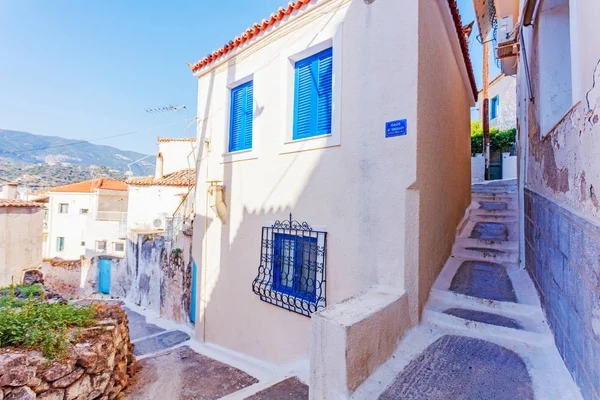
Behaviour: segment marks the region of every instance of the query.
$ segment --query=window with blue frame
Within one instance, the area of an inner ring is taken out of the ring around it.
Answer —
[[[499,110],[500,100],[499,96],[495,96],[495,97],[491,99],[490,110],[490,119],[494,119],[498,117],[499,113]]]
[[[290,311],[309,317],[315,312],[326,307],[326,259],[327,233],[323,231],[313,230],[307,222],[300,222],[293,220],[291,214],[289,220],[277,221],[271,226],[262,227],[260,264],[258,268],[258,273],[252,284],[252,290],[263,301]]]
[[[332,76],[333,56],[332,49],[330,48],[321,52],[295,63],[294,121],[293,126],[293,140],[302,139],[331,133],[332,113]]]
[[[314,302],[315,300],[316,265],[317,249],[317,238],[276,233],[274,238],[273,257],[274,262],[273,285],[273,289],[279,292],[309,301]]]
[[[232,152],[251,149],[252,145],[253,121],[253,82],[251,81],[236,87],[231,90],[230,124],[229,139],[229,152]]]

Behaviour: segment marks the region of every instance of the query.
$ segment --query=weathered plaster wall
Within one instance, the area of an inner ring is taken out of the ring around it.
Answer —
[[[554,333],[557,347],[567,366],[582,391],[585,399],[597,399],[600,392],[600,289],[600,268],[599,263],[600,241],[600,228],[551,201],[527,189],[525,196],[525,216],[526,266],[534,281],[540,295],[549,324]]]
[[[139,234],[130,233],[127,245],[127,255],[124,260],[113,260],[111,280],[111,295],[124,298],[140,306],[148,308],[160,314],[161,317],[182,323],[190,323],[192,270],[191,245],[191,238],[183,234],[178,234],[172,244],[168,244],[162,234]]]
[[[410,188],[418,194],[418,214],[408,207],[405,211],[407,218],[419,218],[415,223],[416,229],[406,234],[407,248],[418,246],[418,256],[407,260],[407,264],[419,265],[418,276],[409,276],[408,281],[418,279],[418,292],[408,290],[412,318],[417,319],[428,297],[430,289],[450,254],[456,233],[456,228],[471,200],[470,106],[475,102],[470,87],[460,78],[465,68],[458,46],[456,31],[439,29],[449,23],[450,16],[445,2],[423,0],[419,3],[419,47],[418,102],[417,181]],[[442,70],[436,65],[445,65]]]
[[[156,312],[160,312],[160,287],[162,266],[161,262],[165,246],[164,236],[157,234],[138,234],[130,232],[128,237],[125,261],[114,265],[111,274],[111,295],[123,297],[135,304],[149,309]]]
[[[46,285],[54,292],[59,294],[65,298],[83,298],[97,291],[98,271],[95,264],[93,266],[90,260],[62,260],[58,259],[45,259],[42,265],[42,271]]]
[[[597,22],[600,17],[600,2],[571,1],[569,7],[569,22],[570,52],[560,60],[561,67],[571,70],[570,89],[562,92],[565,97],[556,100],[558,105],[568,100],[572,107],[563,115],[556,115],[557,125],[549,129],[542,103],[551,99],[544,97],[544,85],[551,85],[548,79],[558,80],[556,74],[549,78],[547,73],[541,73],[547,66],[548,56],[561,42],[548,43],[548,35],[537,23],[525,30],[524,39],[531,75],[531,89],[536,101],[530,101],[526,75],[522,57],[519,65],[518,104],[519,143],[522,160],[521,165],[525,190],[525,264],[536,282],[546,314],[553,330],[560,352],[586,399],[597,399],[600,394],[600,370],[598,364],[600,344],[600,306],[599,300],[600,269],[599,265],[600,253],[600,203],[597,193],[600,187],[600,94],[600,35],[596,34]],[[538,13],[536,23],[545,14]]]
[[[42,224],[43,212],[41,208],[7,207],[0,207],[0,287],[4,287],[10,285],[14,278],[14,284],[20,284],[24,270],[39,267],[42,262]]]
[[[161,317],[182,323],[186,323],[190,322],[190,316],[192,288],[192,276],[193,260],[191,256],[191,252],[192,240],[190,235],[179,234],[174,241],[170,251],[164,251],[162,258],[161,290],[160,294],[161,302],[160,313]]]

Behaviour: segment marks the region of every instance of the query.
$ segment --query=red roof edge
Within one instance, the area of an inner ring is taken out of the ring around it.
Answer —
[[[454,21],[455,27],[459,40],[465,63],[469,77],[473,95],[476,102],[478,98],[478,91],[472,64],[469,53],[469,49],[467,39],[463,31],[463,27],[460,14],[456,0],[448,0],[448,4],[450,8],[451,14]]]
[[[238,36],[223,46],[219,49],[208,55],[190,67],[194,73],[203,68],[215,60],[223,56],[232,50],[249,40],[253,37],[258,35],[263,31],[267,30],[271,26],[282,19],[286,16],[291,15],[294,10],[297,10],[310,3],[311,0],[299,0],[290,2],[286,8],[280,7],[275,14],[273,12],[268,20],[263,19],[262,23],[256,23],[239,36]]]
[[[264,19],[260,24],[256,23],[242,34],[212,53],[208,55],[190,67],[194,73],[202,69],[214,61],[230,52],[253,37],[258,35],[282,19],[286,16],[291,15],[294,10],[297,10],[310,3],[311,0],[298,0],[290,2],[286,8],[280,7],[277,12],[272,14],[268,20]],[[463,55],[474,97],[476,102],[478,97],[478,92],[472,65],[469,53],[468,43],[464,33],[460,14],[456,0],[447,0],[455,26]]]

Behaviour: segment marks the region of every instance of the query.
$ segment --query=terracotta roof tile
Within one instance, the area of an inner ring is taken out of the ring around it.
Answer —
[[[264,19],[260,24],[256,23],[239,36],[191,66],[193,73],[198,71],[229,52],[252,38],[282,19],[286,16],[291,15],[293,11],[301,9],[304,5],[309,4],[312,0],[298,0],[288,3],[286,8],[280,7],[277,12],[272,14],[268,20]],[[463,30],[461,19],[456,0],[448,0],[448,4],[453,18],[467,70],[473,94],[476,101],[478,96],[478,92],[470,57],[467,39]]]
[[[464,32],[460,14],[456,0],[448,0],[448,4],[450,8],[451,14],[454,21],[456,30],[459,40],[463,56],[469,77],[470,82],[472,91],[476,102],[477,101],[478,95],[478,91],[472,64],[469,53],[468,41]]]
[[[9,207],[32,208],[44,208],[44,204],[37,203],[30,201],[21,200],[5,199],[0,199],[0,207]]]
[[[98,189],[106,190],[127,191],[128,187],[126,182],[107,178],[100,178],[92,180],[84,181],[62,186],[51,188],[48,192],[64,192],[87,193],[91,193]]]
[[[266,30],[271,26],[282,19],[286,16],[291,15],[293,11],[301,8],[305,5],[310,3],[312,0],[298,0],[289,3],[286,8],[280,7],[277,12],[271,14],[270,19],[263,19],[262,23],[256,23],[239,36],[230,41],[219,49],[208,55],[191,67],[194,73],[229,52],[253,37]]]
[[[165,138],[157,137],[158,142],[162,143],[169,142],[195,142],[196,140],[196,138]]]
[[[195,170],[191,170],[190,174],[188,169],[183,170],[177,171],[170,174],[166,175],[160,179],[156,179],[152,176],[136,178],[132,178],[126,182],[130,185],[139,186],[188,186],[188,178],[191,174],[191,185],[195,185]]]

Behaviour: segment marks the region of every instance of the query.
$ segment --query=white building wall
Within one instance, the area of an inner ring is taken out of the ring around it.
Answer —
[[[174,172],[190,168],[194,168],[193,148],[196,143],[189,141],[164,141],[159,143],[159,152],[163,157],[163,175],[167,175]]]
[[[59,257],[65,259],[76,259],[85,254],[85,246],[81,244],[86,240],[85,235],[85,229],[89,213],[93,213],[93,197],[91,193],[50,193],[50,199],[48,205],[49,212],[48,229],[48,244],[47,248],[48,254],[44,256],[50,258]],[[64,250],[59,252],[57,245],[59,237],[64,237]],[[68,213],[62,215],[59,211],[60,204],[68,204]],[[81,213],[81,209],[88,209],[88,215]]]
[[[500,104],[497,118],[490,119],[490,127],[497,128],[501,130],[511,129],[516,127],[516,77],[512,76],[503,76],[491,85],[489,89],[490,109],[492,100],[494,97],[499,96]],[[480,94],[477,105],[479,112],[479,120],[483,120],[483,99]]]
[[[136,229],[139,230],[151,230],[156,228],[153,224],[154,220],[173,215],[183,198],[178,194],[187,193],[187,187],[161,186],[139,186],[129,185],[128,210],[128,230]]]
[[[485,159],[482,153],[478,153],[471,157],[471,177],[472,183],[479,183],[485,181]]]
[[[0,287],[4,287],[10,285],[14,281],[15,285],[21,283],[23,270],[34,268],[41,266],[42,260],[42,208],[6,207],[0,207]]]
[[[310,319],[260,301],[250,286],[258,271],[262,228],[290,216],[328,232],[327,257],[327,303],[334,304],[373,284],[381,283],[416,292],[418,288],[405,286],[407,268],[418,268],[407,255],[407,232],[412,232],[419,215],[419,202],[406,206],[417,177],[417,80],[419,71],[417,2],[377,1],[370,6],[361,1],[331,0],[309,5],[320,9],[303,15],[238,55],[199,72],[198,142],[210,141],[210,146],[204,147],[198,174],[197,218],[194,223],[193,257],[198,262],[198,291],[200,298],[196,334],[198,338],[274,362],[287,362],[307,356],[311,329]],[[331,136],[291,143],[292,78],[290,72],[293,61],[332,45],[334,54],[333,131]],[[252,79],[254,83],[253,150],[227,155],[228,121],[230,88]],[[464,106],[464,115],[452,129],[465,129],[464,140],[456,140],[465,149],[465,161],[458,170],[465,175],[465,188],[469,190],[468,140],[469,102],[468,86],[461,83],[457,108]],[[228,217],[223,225],[211,210],[206,180],[223,181]],[[408,125],[408,136],[385,138],[385,122],[406,118]],[[458,45],[453,24],[446,27],[443,22],[427,26],[451,45]],[[452,79],[462,82],[461,66],[450,70]],[[454,212],[469,199],[453,202]],[[427,174],[423,179],[428,186],[434,183]],[[460,57],[448,56],[462,66]],[[406,217],[417,214],[408,226]],[[446,3],[442,1],[443,12],[449,13]],[[454,47],[444,47],[451,55]],[[436,120],[435,128],[445,125]],[[439,65],[426,65],[430,69]]]
[[[65,259],[77,259],[83,256],[91,256],[96,255],[96,241],[107,240],[107,254],[122,255],[125,252],[114,252],[114,243],[125,243],[125,239],[119,236],[119,221],[102,221],[96,219],[97,215],[98,195],[94,193],[55,193],[51,192],[49,201],[48,240],[45,257],[50,258],[59,257]],[[127,203],[126,192],[111,191],[114,193],[106,193],[102,196],[106,200],[105,204],[124,204],[108,208],[112,210],[127,209]],[[59,213],[59,207],[60,203],[69,204],[68,213],[64,214]],[[64,237],[64,250],[59,252],[57,246],[59,237]],[[88,214],[82,214],[81,209],[88,209]],[[110,211],[116,213],[119,211]]]

